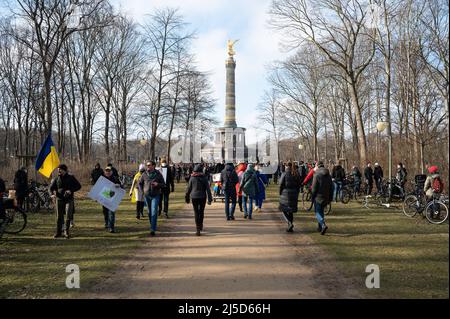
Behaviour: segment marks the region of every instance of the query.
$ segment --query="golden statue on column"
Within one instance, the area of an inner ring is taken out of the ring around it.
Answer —
[[[232,57],[235,55],[235,51],[233,49],[234,44],[240,40],[228,40],[227,44],[228,48],[228,54],[231,58]]]

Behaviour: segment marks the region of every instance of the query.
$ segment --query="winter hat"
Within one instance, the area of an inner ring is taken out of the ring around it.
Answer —
[[[139,171],[145,171],[145,165],[144,164],[140,164],[139,167]]]
[[[434,174],[438,172],[438,167],[436,166],[430,166],[428,170],[430,174]]]

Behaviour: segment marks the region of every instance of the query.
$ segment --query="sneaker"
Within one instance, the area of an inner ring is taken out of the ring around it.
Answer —
[[[244,215],[244,219],[247,219],[248,215]]]
[[[117,232],[113,229],[109,229],[109,232],[111,233],[115,233]]]
[[[235,217],[233,216],[232,215],[231,220],[235,220]]]
[[[232,219],[229,217],[227,217],[227,221],[230,221]]]
[[[294,223],[288,222],[288,225],[287,232],[293,232],[294,225],[292,224]]]
[[[155,232],[153,231],[151,231],[150,234],[151,236],[155,236]]]
[[[69,228],[74,228],[75,226],[73,221],[71,221],[70,224]]]
[[[252,220],[252,216],[249,215],[248,218],[250,220]]]
[[[196,235],[197,236],[201,236],[201,234],[200,230],[197,230]]]
[[[321,231],[321,235],[325,235],[326,231],[327,231],[328,227],[327,225],[324,225],[323,229]]]
[[[137,219],[139,220],[140,219],[140,215],[137,215],[136,218]]]
[[[69,233],[70,232],[65,231],[64,233],[64,237],[67,239],[69,239],[70,238]]]

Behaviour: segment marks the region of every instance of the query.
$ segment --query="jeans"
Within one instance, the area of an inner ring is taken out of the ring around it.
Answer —
[[[321,204],[319,204],[316,200],[314,203],[315,208],[315,212],[316,218],[322,229],[325,224],[324,214],[324,210],[325,206]]]
[[[253,201],[257,202],[252,197],[243,195],[242,198],[243,198],[244,214],[246,216],[252,217],[253,203]]]
[[[154,232],[155,230],[156,232],[157,225],[158,211],[158,207],[160,199],[160,195],[159,194],[155,196],[145,196],[145,200],[147,205],[149,218],[150,226],[150,230]]]
[[[169,198],[170,191],[163,191],[160,196],[161,196],[159,203],[159,214],[161,214],[161,211],[165,211],[163,212],[167,215],[168,212]]]
[[[224,192],[225,196],[225,213],[227,218],[235,217],[234,216],[234,215],[236,204],[236,197],[237,197],[235,192],[230,192],[226,191]],[[231,201],[231,211],[230,208],[230,199]]]
[[[192,199],[192,204],[194,209],[194,213],[195,217],[196,227],[198,231],[202,231],[203,229],[204,211],[206,203],[206,198],[201,198],[203,199]]]
[[[56,202],[56,234],[61,234],[62,232],[63,226],[65,223],[65,230],[68,231],[70,227],[70,222],[73,218],[74,205],[74,201],[72,200],[67,201],[65,200],[57,199]]]
[[[261,198],[256,198],[255,201],[255,205],[259,208],[261,209],[263,204],[263,201],[265,201]]]
[[[334,184],[334,189],[333,200],[338,201],[338,195],[340,201],[342,197],[341,188],[342,190],[342,182],[340,181],[335,181]]]
[[[360,182],[355,181],[354,184],[354,193],[356,199],[356,193],[357,195],[360,191]]]

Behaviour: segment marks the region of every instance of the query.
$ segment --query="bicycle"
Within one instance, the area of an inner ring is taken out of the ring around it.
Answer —
[[[5,211],[4,218],[0,224],[0,239],[4,233],[9,234],[17,234],[24,230],[27,224],[27,216],[25,212],[22,208],[18,206],[16,200],[5,197],[1,199],[3,202],[3,206]]]
[[[408,194],[405,198],[403,202],[403,213],[408,217],[413,217],[417,214],[422,214],[427,204],[425,193],[423,192],[426,175],[415,175],[415,182],[411,182],[414,186],[414,192]]]
[[[33,213],[36,213],[40,211],[41,207],[45,208],[49,212],[54,211],[54,202],[51,197],[48,191],[48,184],[40,184],[32,181],[29,188],[27,198],[27,210]]]
[[[445,222],[448,218],[449,211],[448,210],[448,196],[445,196],[436,194],[428,203],[425,208],[425,216],[430,223],[435,224],[441,224]]]

